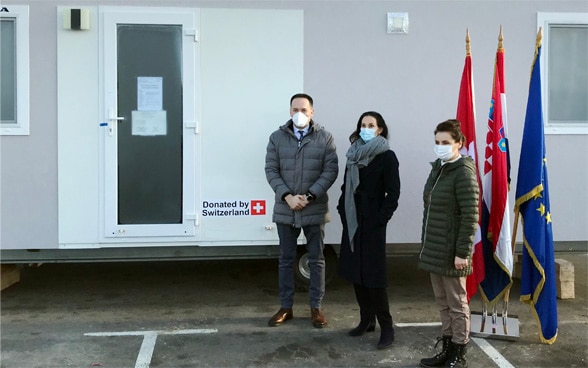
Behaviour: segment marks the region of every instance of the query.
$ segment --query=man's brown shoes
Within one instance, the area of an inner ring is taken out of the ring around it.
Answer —
[[[293,312],[291,308],[280,308],[278,312],[272,316],[270,320],[268,321],[268,325],[271,327],[275,327],[280,325],[284,323],[284,322],[293,318]]]
[[[291,308],[280,308],[278,312],[272,316],[268,322],[269,327],[274,327],[282,325],[285,322],[293,318],[293,312]],[[311,315],[312,323],[313,327],[318,328],[323,328],[327,323],[323,313],[321,309],[317,308],[311,308]]]
[[[323,313],[321,309],[317,308],[311,308],[311,313],[312,323],[313,327],[318,328],[323,328],[326,324],[327,323]]]

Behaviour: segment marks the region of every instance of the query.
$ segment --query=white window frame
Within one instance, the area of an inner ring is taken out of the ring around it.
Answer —
[[[29,45],[29,6],[23,5],[2,5],[2,8],[8,9],[8,12],[0,12],[0,18],[11,18],[15,19],[16,43],[16,73],[17,77],[16,86],[16,123],[0,123],[0,135],[30,135],[30,123],[29,98],[30,94]]]
[[[542,27],[543,35],[541,60],[542,69],[541,74],[543,91],[542,96],[544,123],[544,130],[545,134],[588,134],[588,122],[577,124],[550,124],[549,119],[549,84],[548,76],[549,60],[548,55],[550,34],[549,33],[550,25],[573,25],[575,24],[588,25],[588,13],[557,13],[537,12],[537,27]]]

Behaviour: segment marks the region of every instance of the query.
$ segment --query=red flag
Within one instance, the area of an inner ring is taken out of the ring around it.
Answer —
[[[504,50],[502,46],[502,30],[501,28],[495,66],[491,105],[488,121],[488,130],[486,141],[485,158],[483,176],[483,204],[482,235],[486,275],[484,281],[480,284],[484,300],[490,303],[496,302],[500,296],[504,295],[512,284],[512,256],[510,222],[508,198],[509,184],[509,169],[508,140],[506,128],[506,109],[504,79]]]
[[[476,140],[474,99],[474,89],[471,60],[469,31],[466,31],[466,55],[459,93],[456,118],[461,122],[461,129],[465,137],[464,145],[460,151],[462,155],[472,156],[477,168],[478,164],[478,158]],[[476,294],[478,286],[484,279],[485,271],[481,235],[480,223],[479,222],[475,235],[472,253],[472,274],[466,278],[466,286],[468,302]],[[477,170],[476,174],[479,188],[480,188],[479,206],[480,220],[481,222],[482,190],[479,173]]]

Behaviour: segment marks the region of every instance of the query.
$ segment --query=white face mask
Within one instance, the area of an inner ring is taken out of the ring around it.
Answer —
[[[306,128],[309,124],[310,119],[303,113],[301,112],[297,112],[292,116],[292,120],[297,129],[302,129]]]
[[[443,161],[447,161],[451,159],[454,155],[454,153],[452,149],[453,145],[435,145],[434,147],[434,151],[437,157]]]

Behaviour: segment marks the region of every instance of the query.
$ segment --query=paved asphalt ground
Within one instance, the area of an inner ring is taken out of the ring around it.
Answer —
[[[297,293],[294,310],[294,319],[279,327],[267,328],[267,320],[279,307],[277,292],[277,259],[262,260],[131,263],[44,264],[37,268],[27,267],[22,270],[21,281],[1,292],[1,368],[104,367],[416,367],[422,357],[433,355],[434,338],[439,335],[438,318],[427,274],[416,270],[416,258],[412,256],[389,257],[389,289],[391,309],[396,327],[396,341],[391,349],[375,350],[380,330],[360,337],[349,337],[346,332],[358,322],[358,310],[351,285],[338,278],[328,286],[323,306],[329,325],[322,330],[311,327],[306,293]],[[575,299],[558,300],[559,332],[555,345],[544,345],[539,342],[537,325],[528,305],[519,302],[519,284],[516,279],[511,293],[509,314],[518,316],[520,336],[513,341],[478,338],[469,343],[469,367],[588,367],[587,253],[557,253],[556,257],[572,261],[575,266]],[[472,301],[472,310],[481,311],[479,296]]]

